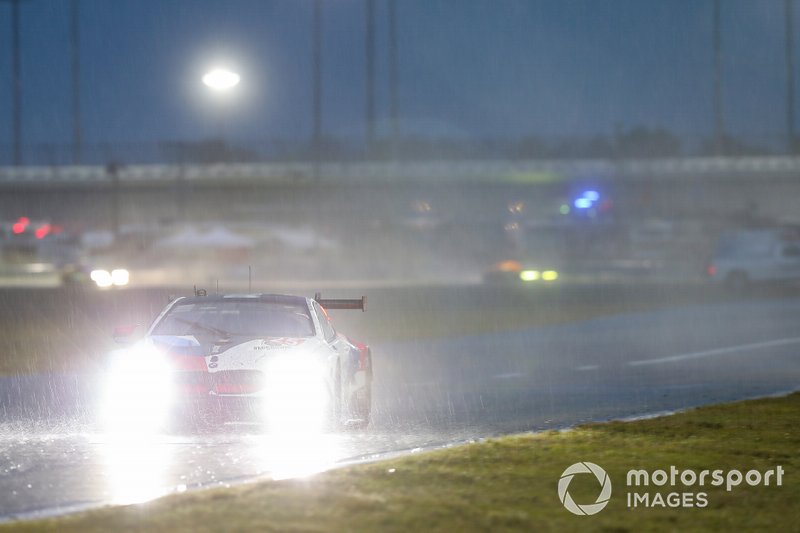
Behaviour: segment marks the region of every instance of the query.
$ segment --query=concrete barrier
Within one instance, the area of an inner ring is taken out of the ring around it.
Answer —
[[[317,166],[310,162],[274,163],[225,163],[205,165],[126,165],[118,168],[116,177],[122,185],[193,183],[197,184],[236,181],[269,184],[284,184],[309,182],[336,183],[393,183],[412,182],[445,183],[502,181],[524,183],[538,183],[572,178],[656,180],[666,178],[722,177],[726,179],[746,178],[771,179],[800,173],[800,157],[775,156],[771,157],[708,157],[632,160],[515,160],[364,162],[324,162]],[[111,184],[113,176],[105,166],[32,166],[12,167],[0,167],[0,185],[43,185],[52,183],[81,186]]]

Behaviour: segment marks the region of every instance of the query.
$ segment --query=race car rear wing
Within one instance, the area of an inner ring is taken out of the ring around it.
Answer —
[[[367,296],[363,296],[359,299],[323,299],[321,293],[317,292],[314,297],[314,300],[326,309],[338,309],[359,310],[366,311]]]

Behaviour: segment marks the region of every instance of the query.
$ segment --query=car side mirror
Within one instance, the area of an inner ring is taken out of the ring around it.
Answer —
[[[133,342],[135,339],[135,334],[141,325],[137,324],[132,325],[128,325],[115,327],[113,331],[113,335],[114,341],[121,344],[125,344]]]

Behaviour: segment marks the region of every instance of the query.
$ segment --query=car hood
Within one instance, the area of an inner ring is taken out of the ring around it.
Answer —
[[[270,359],[281,357],[318,357],[327,352],[327,345],[321,340],[315,337],[261,337],[235,338],[225,341],[202,342],[193,336],[153,335],[148,340],[155,346],[164,351],[173,359],[178,361],[180,367],[186,370],[200,370],[203,366],[211,373],[227,370],[263,369]]]

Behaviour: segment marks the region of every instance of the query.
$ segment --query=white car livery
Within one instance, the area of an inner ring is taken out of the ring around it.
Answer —
[[[157,317],[142,338],[126,349],[115,352],[108,380],[105,408],[110,418],[121,424],[130,424],[135,420],[153,423],[177,417],[187,421],[217,424],[239,420],[261,420],[273,426],[325,424],[363,426],[368,423],[371,407],[372,361],[370,349],[365,345],[347,338],[333,328],[326,309],[365,309],[366,299],[340,300],[269,294],[221,295],[208,296],[198,290],[199,295],[174,299]],[[118,342],[127,342],[134,328],[118,328],[114,333]]]

